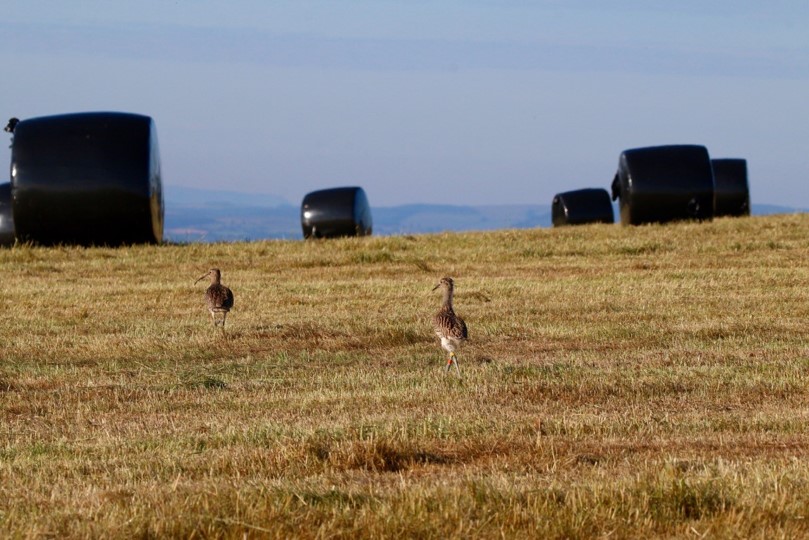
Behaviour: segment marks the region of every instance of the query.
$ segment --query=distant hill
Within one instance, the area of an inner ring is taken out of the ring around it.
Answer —
[[[301,239],[300,208],[277,196],[247,194],[238,192],[167,186],[165,190],[166,215],[165,234],[168,240],[178,242],[194,242],[235,241],[273,238]],[[546,227],[551,225],[549,205],[465,206],[413,204],[391,207],[372,207],[374,234],[384,235],[399,234],[412,234],[447,231],[490,230],[510,228]]]
[[[270,239],[301,239],[300,208],[277,196],[266,194],[252,194],[228,191],[166,186],[165,192],[166,211],[165,234],[167,240],[175,242],[207,242]],[[466,206],[415,204],[387,207],[372,207],[374,234],[381,235],[432,233],[446,231],[490,230],[516,228],[551,227],[550,203],[540,204]],[[777,205],[753,204],[753,215],[802,212],[806,210]]]

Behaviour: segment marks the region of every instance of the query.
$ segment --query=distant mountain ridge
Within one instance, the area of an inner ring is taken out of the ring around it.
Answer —
[[[209,190],[185,187],[167,186],[164,193],[166,206],[165,227],[166,240],[174,242],[205,242],[258,240],[263,239],[301,239],[300,208],[275,195],[246,193],[223,190]],[[491,230],[517,228],[551,227],[550,201],[546,204],[530,204],[463,206],[427,204],[411,204],[388,207],[372,207],[373,233],[378,235],[437,233],[447,231]],[[807,210],[769,204],[752,204],[753,215],[802,212]]]

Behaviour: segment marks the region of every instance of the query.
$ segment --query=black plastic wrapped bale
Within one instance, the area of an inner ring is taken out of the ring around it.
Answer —
[[[618,170],[612,183],[612,200],[620,198],[620,214],[622,223],[635,225],[645,223],[664,222],[689,219],[712,220],[714,209],[714,183],[711,162],[707,149],[699,145],[671,145],[624,150],[620,156]]]
[[[138,243],[158,243],[162,241],[164,212],[159,152],[155,125],[151,117],[134,114],[110,112],[91,112],[43,117],[21,120],[14,129],[11,155],[12,191],[14,222],[18,238],[46,244],[65,243],[116,245]]]
[[[0,246],[9,246],[14,244],[15,240],[15,233],[11,200],[11,183],[4,183],[0,185]]]
[[[552,222],[555,227],[567,225],[573,225],[593,223],[614,223],[613,209],[609,194],[605,189],[597,188],[588,188],[556,194],[552,203]]]
[[[364,190],[359,187],[342,187],[311,192],[304,197],[301,208],[301,220],[304,238],[329,238],[345,236],[359,236],[372,235],[372,220],[370,207]]]
[[[725,158],[723,159],[712,159],[715,188],[715,208],[714,213],[715,217],[726,216],[750,216],[750,200],[748,178],[747,163],[745,159],[735,158]]]

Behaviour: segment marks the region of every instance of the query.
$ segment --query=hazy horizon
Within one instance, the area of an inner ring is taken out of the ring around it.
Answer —
[[[300,204],[280,199],[271,195],[257,197],[238,192],[170,186],[165,191],[166,212],[165,223],[165,240],[176,242],[199,242],[271,239],[302,239]],[[511,205],[450,205],[430,203],[411,203],[393,206],[379,205],[370,200],[374,235],[413,234],[474,231],[542,227],[552,227],[551,201],[518,203]],[[761,204],[754,201],[751,209],[753,215],[802,212],[802,208]],[[618,205],[613,204],[614,218],[619,221]]]

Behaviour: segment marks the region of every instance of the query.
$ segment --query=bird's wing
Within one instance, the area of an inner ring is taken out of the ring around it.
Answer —
[[[223,303],[223,307],[225,307],[229,309],[233,307],[234,303],[234,296],[232,292],[229,288],[225,287],[225,292],[226,296]]]
[[[207,292],[206,297],[210,309],[229,310],[233,304],[233,299],[232,294],[228,288],[220,285],[211,285]]]
[[[458,339],[465,339],[467,336],[467,329],[463,320],[452,312],[442,311],[435,315],[433,319],[433,323],[436,334],[440,337],[444,337]]]

